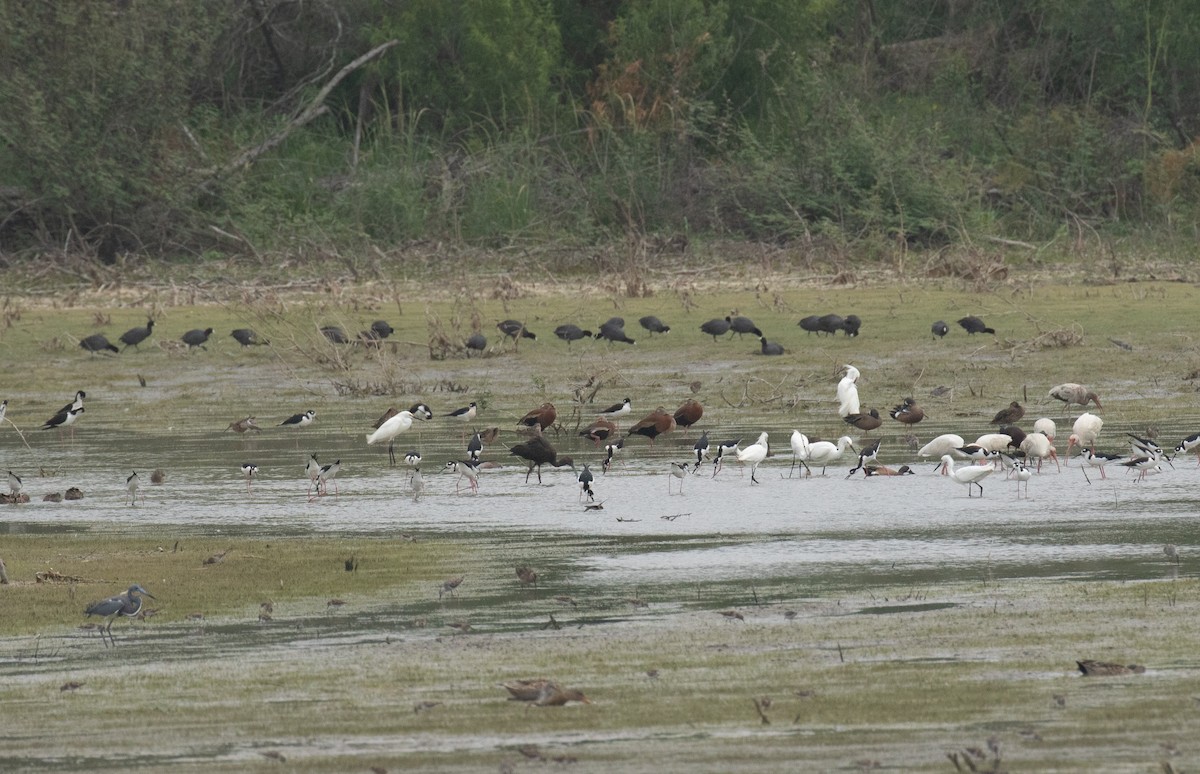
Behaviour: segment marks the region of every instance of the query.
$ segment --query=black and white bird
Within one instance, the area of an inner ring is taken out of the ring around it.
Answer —
[[[251,481],[258,473],[259,469],[257,465],[245,461],[241,466],[241,471],[246,483],[248,492],[251,491]]]
[[[611,421],[625,415],[629,414],[632,409],[631,401],[627,396],[622,402],[612,405],[598,412],[598,416],[602,417]]]
[[[98,333],[84,337],[79,344],[81,348],[94,354],[104,351],[119,352],[118,348],[110,343],[104,335]]]
[[[476,418],[477,414],[477,403],[471,402],[468,406],[457,409],[444,415],[444,416],[466,423],[468,423]]]
[[[731,454],[735,455],[740,448],[741,438],[735,439],[728,439],[717,444],[715,455],[713,457],[713,478],[717,475],[723,467],[724,457]]]
[[[307,494],[311,495],[313,489],[317,484],[320,475],[321,467],[318,461],[316,453],[312,453],[306,464],[305,471],[306,475],[309,480]]]
[[[2,425],[6,418],[6,413],[8,404],[8,400],[4,399],[3,401],[0,401],[0,425]]]
[[[1195,433],[1182,439],[1180,443],[1175,448],[1172,460],[1180,454],[1187,454],[1195,452],[1197,455],[1198,465],[1200,465],[1200,433]],[[3,407],[0,407],[0,421],[3,421]]]
[[[594,501],[594,493],[591,487],[594,477],[593,473],[590,470],[588,464],[584,464],[578,474],[577,479],[581,485],[580,500],[586,494],[588,501]]]
[[[479,432],[474,432],[467,445],[467,449],[468,457],[471,461],[478,462],[483,450],[483,443]]]
[[[136,348],[151,335],[154,324],[154,319],[149,319],[145,326],[135,327],[128,330],[119,337],[119,341],[125,345],[124,350],[131,346]]]
[[[858,463],[855,467],[851,469],[847,477],[848,478],[854,475],[858,470],[863,469],[868,462],[878,463],[877,455],[881,444],[881,439],[877,439],[875,442],[865,447],[859,452]]]
[[[292,415],[280,423],[279,426],[285,426],[297,428],[302,428],[307,426],[312,423],[315,419],[316,414],[315,410],[308,410],[306,412]]]
[[[692,473],[694,473],[698,471],[703,461],[708,458],[710,445],[707,431],[704,431],[698,440],[693,444],[693,450],[696,460]]]
[[[1154,457],[1136,457],[1119,464],[1132,470],[1138,470],[1138,476],[1136,481],[1143,481],[1148,473],[1163,473],[1162,467],[1158,464],[1158,459]]]
[[[688,463],[680,463],[672,461],[671,463],[670,475],[668,479],[668,494],[671,495],[671,482],[673,478],[679,481],[679,490],[678,494],[682,495],[683,482],[687,472]]]
[[[468,481],[470,490],[474,493],[478,494],[478,483],[479,465],[477,462],[469,460],[450,460],[445,464],[445,469],[460,474],[456,482],[456,493],[460,492],[461,483],[464,478]]]
[[[1085,465],[1100,469],[1102,479],[1106,479],[1105,466],[1109,464],[1119,464],[1123,457],[1116,454],[1096,452],[1089,448],[1082,448],[1079,456]],[[1086,468],[1084,471],[1086,476]]]
[[[333,480],[335,487],[335,495],[339,494],[335,478],[340,470],[340,458],[327,465],[321,466],[317,479],[317,494],[327,494],[328,483]]]
[[[205,329],[195,329],[187,331],[181,336],[181,340],[188,345],[189,350],[197,348],[206,349],[205,344],[210,336],[213,332],[213,328],[210,327]]]
[[[420,452],[416,450],[412,450],[405,454],[404,458],[405,464],[409,466],[409,467],[418,468],[422,460],[422,456]]]
[[[8,484],[11,494],[15,497],[20,494],[22,487],[22,479],[10,470],[7,472],[8,480]]]
[[[611,466],[617,452],[624,448],[624,439],[620,439],[612,443],[606,444],[605,449],[606,456],[602,464],[602,473],[606,474]]]
[[[130,504],[131,506],[136,504],[137,491],[140,485],[140,479],[138,474],[135,470],[126,480],[126,487],[130,497]],[[145,498],[143,494],[142,499],[144,503]]]
[[[86,410],[81,406],[78,408],[70,408],[56,414],[44,423],[40,429],[47,430],[57,428],[61,431],[65,428],[74,424],[80,414]],[[72,435],[74,430],[72,427]]]

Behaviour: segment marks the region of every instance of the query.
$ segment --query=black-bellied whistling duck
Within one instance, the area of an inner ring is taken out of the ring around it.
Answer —
[[[1020,420],[1025,414],[1025,409],[1016,401],[1012,401],[1008,407],[997,412],[989,424],[994,424],[1003,426],[1013,424]]]
[[[688,399],[674,412],[673,416],[676,426],[685,430],[696,423],[702,418],[704,411],[702,404],[698,401],[694,399]]]
[[[617,430],[617,426],[612,422],[603,418],[599,418],[590,425],[584,430],[580,432],[581,436],[588,438],[593,441],[594,445],[599,446],[600,442],[607,440]]]
[[[556,409],[552,403],[546,402],[539,407],[530,411],[518,420],[516,424],[531,428],[536,426],[543,431],[555,423],[557,416]]]
[[[626,438],[633,434],[638,434],[647,437],[653,446],[656,437],[675,429],[676,421],[672,415],[666,412],[664,408],[660,406],[629,429]]]

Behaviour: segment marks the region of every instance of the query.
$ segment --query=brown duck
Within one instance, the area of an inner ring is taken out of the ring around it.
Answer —
[[[925,417],[925,412],[915,401],[912,397],[907,397],[902,402],[892,409],[889,413],[892,418],[902,423],[910,425],[921,422]]]

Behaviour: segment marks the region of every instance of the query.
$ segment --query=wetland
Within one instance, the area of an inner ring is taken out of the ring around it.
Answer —
[[[881,281],[834,287],[767,272],[713,277],[663,273],[632,297],[613,287],[463,273],[439,284],[393,279],[286,285],[181,281],[76,290],[66,298],[29,293],[6,298],[0,392],[10,405],[0,435],[1,465],[21,475],[31,503],[0,506],[0,552],[11,583],[0,585],[0,696],[7,711],[0,770],[532,771],[549,764],[571,771],[968,770],[1090,771],[1188,770],[1200,761],[1193,730],[1200,715],[1197,563],[1200,465],[1184,454],[1143,482],[1112,466],[1104,480],[1063,455],[1077,409],[1048,398],[1050,386],[1081,381],[1103,396],[1101,449],[1128,455],[1127,434],[1154,435],[1165,448],[1200,430],[1194,282],[1098,282],[1049,277],[987,289],[961,283]],[[1061,468],[1045,464],[1024,497],[998,472],[975,498],[915,454],[921,443],[950,431],[972,441],[1014,399],[1027,408],[1021,427],[1044,415],[1056,421]],[[578,436],[599,408],[628,397],[635,408],[621,426],[694,397],[706,406],[702,422],[649,441],[634,436],[603,475],[603,449]],[[593,469],[599,510],[585,510],[573,471],[544,469],[542,486],[506,448],[520,440],[515,419],[547,400],[559,408],[551,443]],[[809,478],[793,471],[788,436],[796,428],[815,438],[881,439],[880,463],[914,466],[914,477],[846,477],[854,458]],[[700,431],[718,440],[768,434],[772,453],[756,473],[706,462],[669,495],[670,463],[688,461]],[[420,401],[435,413],[396,441],[396,452],[421,451],[424,492],[414,499],[410,470],[364,439],[383,410]],[[464,427],[443,415],[474,400],[478,427],[500,427],[473,495],[441,466],[465,453]],[[138,582],[156,596],[145,620],[117,620],[111,648],[87,625],[82,608]],[[502,682],[543,676],[584,691],[592,703],[543,708],[508,700]],[[859,367],[862,405],[879,409],[885,425],[866,435],[840,422],[834,391],[846,363]],[[699,324],[738,311],[787,351],[767,358],[753,337],[712,340]],[[589,328],[621,315],[636,345],[557,341],[550,331],[563,322]],[[154,317],[152,339],[116,356],[86,354],[76,342],[94,331],[116,336]],[[331,344],[318,330],[326,324],[357,332],[382,317],[397,330],[379,348]],[[797,320],[829,311],[863,318],[859,337],[806,335]],[[334,494],[310,498],[303,465],[311,453],[343,463]],[[79,388],[89,395],[74,434],[36,429]],[[1144,675],[1080,677],[1081,659],[1145,664]],[[926,421],[906,428],[885,415],[907,395],[925,407]],[[538,340],[502,344],[497,321],[522,319]],[[969,336],[952,322],[968,313],[982,316],[998,333]],[[204,350],[186,351],[178,336],[209,325],[217,331]],[[271,345],[242,348],[228,333],[253,326]],[[478,326],[490,347],[468,358],[459,345]],[[278,427],[283,418],[313,408],[318,419],[306,428]],[[673,330],[650,337],[635,320],[657,314]],[[253,414],[264,430],[238,435],[227,424]],[[79,502],[40,502],[71,485],[86,492]],[[131,506],[124,478],[137,469],[144,482]],[[261,470],[249,489],[238,468],[249,460]],[[943,340],[928,333],[937,318],[954,328]],[[516,567],[536,570],[536,584],[517,578]]]

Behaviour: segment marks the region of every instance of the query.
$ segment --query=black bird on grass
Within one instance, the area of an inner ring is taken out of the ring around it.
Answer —
[[[330,342],[336,344],[345,344],[349,343],[349,339],[344,330],[338,326],[328,325],[320,328],[321,334]]]
[[[861,319],[856,315],[851,314],[845,317],[842,328],[847,337],[854,337],[858,336],[862,323]]]
[[[658,333],[666,333],[670,331],[670,326],[665,324],[657,317],[652,315],[644,316],[639,319],[639,324],[651,334]]]
[[[785,352],[783,346],[775,342],[770,342],[764,337],[760,337],[761,346],[760,351],[762,355],[771,356],[776,356],[783,355]]]
[[[760,339],[763,335],[750,318],[743,316],[735,316],[731,317],[727,316],[726,321],[730,323],[730,329],[740,337],[746,334],[751,334]]]
[[[821,317],[817,315],[810,315],[800,320],[798,324],[801,328],[810,334],[823,332],[823,328],[821,324]]]
[[[214,329],[210,327],[205,329],[195,329],[187,331],[182,335],[181,340],[191,349],[197,348],[206,349],[204,345],[212,333]]]
[[[979,333],[995,334],[995,330],[984,323],[982,319],[976,316],[970,315],[960,319],[956,322],[969,334],[972,335]]]
[[[592,331],[582,329],[578,326],[573,324],[563,324],[554,329],[554,333],[556,337],[567,342],[569,346],[574,341],[593,337]]]
[[[470,352],[474,351],[482,353],[487,347],[487,339],[482,333],[476,332],[467,339],[464,345],[469,356]]]
[[[258,335],[253,329],[245,328],[232,330],[230,335],[243,347],[258,345],[268,345],[269,341],[259,339]]]
[[[513,319],[508,319],[498,323],[497,327],[505,336],[511,338],[514,342],[514,346],[518,343],[520,338],[527,338],[532,340],[536,340],[536,334],[526,328],[524,323]]]
[[[103,351],[119,352],[118,348],[110,343],[103,334],[93,334],[86,337],[81,340],[79,346],[85,350],[94,354]]]
[[[150,319],[145,326],[131,328],[121,335],[118,339],[125,345],[124,350],[131,346],[138,348],[139,344],[145,340],[151,335],[154,324],[154,320]]]
[[[731,326],[728,318],[723,319],[715,318],[704,323],[700,326],[700,330],[704,333],[712,336],[716,342],[718,336],[723,336],[730,332]]]
[[[600,325],[598,333],[595,334],[595,338],[607,340],[610,345],[615,342],[634,344],[635,340],[631,338],[625,333],[624,326],[624,319],[619,317],[613,317]]]
[[[948,326],[943,320],[938,320],[932,324],[931,331],[934,337],[941,338],[945,336],[950,331]]]
[[[845,325],[845,319],[836,314],[828,314],[820,317],[818,321],[821,331],[834,336],[838,331],[843,330]]]

